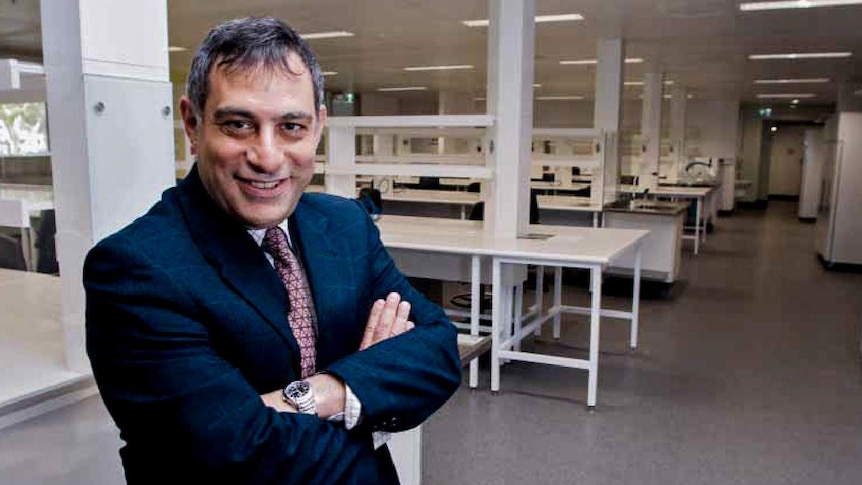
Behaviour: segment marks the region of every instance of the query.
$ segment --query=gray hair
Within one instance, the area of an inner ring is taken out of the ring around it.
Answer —
[[[291,70],[288,61],[288,55],[291,51],[297,54],[310,72],[314,91],[315,117],[324,99],[324,86],[323,77],[317,60],[308,43],[287,24],[275,18],[254,18],[248,17],[225,22],[217,26],[210,31],[193,57],[187,84],[187,93],[196,116],[202,115],[209,91],[209,73],[214,67],[225,69],[227,73],[240,69],[264,69],[299,74]]]

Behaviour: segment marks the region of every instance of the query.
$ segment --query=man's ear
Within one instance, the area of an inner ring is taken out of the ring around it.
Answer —
[[[325,106],[321,105],[318,110],[317,117],[317,123],[315,136],[316,138],[316,142],[315,144],[319,143],[323,130],[324,130],[327,118],[327,110]]]
[[[190,153],[193,155],[197,155],[198,140],[200,125],[199,127],[200,121],[194,112],[190,99],[185,95],[180,98],[179,104],[180,112],[183,123],[183,128],[186,136],[190,144]]]

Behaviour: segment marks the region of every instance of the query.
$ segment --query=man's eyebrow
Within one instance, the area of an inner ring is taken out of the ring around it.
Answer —
[[[305,121],[311,120],[315,117],[312,114],[304,111],[294,111],[292,112],[287,112],[280,116],[280,119],[286,121],[300,120]]]
[[[250,111],[239,108],[226,107],[222,107],[216,109],[213,113],[213,117],[216,119],[221,119],[229,117],[240,117],[244,118],[253,119],[254,115]]]

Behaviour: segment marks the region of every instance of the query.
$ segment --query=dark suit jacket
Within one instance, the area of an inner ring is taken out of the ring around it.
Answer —
[[[179,186],[165,191],[162,198],[147,214],[91,249],[85,264],[87,349],[100,392],[126,443],[120,453],[129,484],[205,483],[296,484],[325,483],[385,484],[398,482],[386,447],[373,451],[372,430],[400,431],[419,425],[449,398],[461,381],[455,330],[442,311],[413,289],[392,262],[371,219],[354,201],[321,194],[304,194],[288,223],[308,276],[318,317],[317,368],[337,375],[352,388],[364,407],[362,424],[354,430],[307,415],[280,413],[264,406],[259,395],[282,388],[300,376],[299,350],[287,321],[288,299],[279,277],[244,227],[224,214],[209,198],[195,169]],[[394,290],[412,303],[411,319],[417,324],[413,330],[357,353],[371,304]]]

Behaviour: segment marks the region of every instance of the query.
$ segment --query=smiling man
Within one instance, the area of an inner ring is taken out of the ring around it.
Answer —
[[[226,22],[211,31],[195,55],[180,110],[196,163],[189,175],[145,215],[95,246],[85,262],[87,349],[101,394],[126,443],[120,452],[129,484],[215,483],[284,484],[393,484],[399,482],[386,446],[386,432],[406,430],[421,423],[446,401],[461,382],[455,331],[441,309],[414,290],[393,263],[367,213],[353,201],[323,194],[303,194],[313,175],[314,157],[326,119],[320,69],[307,44],[289,27],[276,19],[246,19]]]

